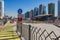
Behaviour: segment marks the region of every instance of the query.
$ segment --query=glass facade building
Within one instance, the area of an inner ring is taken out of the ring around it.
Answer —
[[[0,17],[3,17],[4,15],[4,0],[0,0]]]
[[[46,7],[41,4],[39,7],[39,11],[38,14],[46,14]]]
[[[29,11],[25,13],[25,18],[29,18]]]
[[[0,0],[0,17],[2,14],[1,15],[2,6],[2,2]]]
[[[42,3],[40,6],[39,4],[39,14],[42,14],[43,7]]]
[[[38,14],[38,8],[36,7],[35,6],[34,11],[33,17],[37,16]]]
[[[29,14],[29,17],[32,18],[33,16],[33,10],[31,10]]]
[[[48,6],[48,14],[52,14],[54,17],[55,13],[55,4],[53,3],[49,3]]]
[[[60,0],[58,0],[58,17],[60,20]]]
[[[46,6],[43,6],[43,14],[46,14]]]
[[[0,2],[0,11],[2,7],[2,2]]]

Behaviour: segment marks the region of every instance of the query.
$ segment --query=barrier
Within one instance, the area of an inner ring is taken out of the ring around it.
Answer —
[[[30,40],[30,25],[23,25],[22,28],[22,37],[26,38],[24,39],[26,40]]]
[[[60,34],[58,37],[57,34],[53,31],[52,31],[49,33],[46,29],[42,30],[41,28],[29,25],[23,25],[22,28],[22,37],[26,38],[24,39],[27,40],[59,40],[60,38]],[[53,38],[52,36],[53,34]]]

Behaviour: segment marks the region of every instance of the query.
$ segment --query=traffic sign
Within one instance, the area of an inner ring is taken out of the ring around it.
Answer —
[[[18,24],[17,28],[17,32],[21,32],[19,34],[17,33],[20,37],[22,34],[22,9],[18,9],[18,19],[17,22],[18,22],[17,26]],[[20,34],[21,34],[21,35],[20,36]]]
[[[21,14],[22,13],[22,9],[18,9],[18,13]]]
[[[18,22],[22,22],[22,18],[18,18]]]

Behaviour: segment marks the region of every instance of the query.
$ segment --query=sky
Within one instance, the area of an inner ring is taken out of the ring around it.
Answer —
[[[17,13],[18,15],[17,11],[20,7],[23,11],[22,14],[24,14],[26,12],[32,10],[30,9],[34,9],[34,7],[37,7],[38,8],[40,4],[44,4],[42,5],[46,6],[46,12],[48,15],[48,4],[52,2],[55,3],[55,16],[57,16],[58,7],[57,2],[59,1],[55,0],[4,0],[4,10],[6,15],[13,16],[17,17]]]

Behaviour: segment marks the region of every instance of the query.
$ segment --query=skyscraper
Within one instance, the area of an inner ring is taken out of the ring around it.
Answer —
[[[4,16],[4,0],[0,0],[0,18]]]
[[[43,14],[46,14],[46,6],[43,6]]]
[[[46,7],[45,6],[41,4],[40,6],[39,4],[39,10],[38,14],[46,14]]]
[[[25,18],[29,18],[29,12],[28,10],[25,14]]]
[[[33,17],[38,15],[38,8],[36,7],[35,6],[34,11]]]
[[[48,6],[48,14],[52,14],[54,17],[55,13],[55,4],[53,3],[49,3]]]
[[[43,5],[41,5],[43,4],[39,5],[39,10],[38,14],[42,14],[43,12]]]
[[[58,19],[60,19],[60,0],[58,0]]]
[[[31,10],[29,14],[29,17],[32,18],[33,16],[33,10]]]

